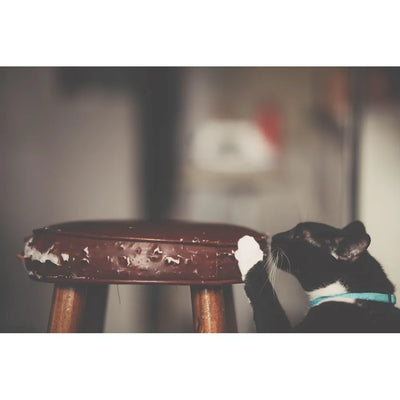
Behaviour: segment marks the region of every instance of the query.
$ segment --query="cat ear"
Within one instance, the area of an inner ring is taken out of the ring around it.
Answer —
[[[354,221],[342,229],[342,235],[336,239],[336,245],[334,249],[332,249],[332,255],[336,258],[345,261],[355,261],[368,247],[371,241],[370,237],[367,233],[365,227],[363,223],[359,221]]]

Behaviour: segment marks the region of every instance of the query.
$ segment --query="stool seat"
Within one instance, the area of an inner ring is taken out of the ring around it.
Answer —
[[[267,236],[253,230],[235,225],[172,221],[155,222],[131,220],[115,221],[83,221],[58,224],[34,230],[32,235],[26,242],[23,257],[25,266],[31,278],[39,281],[59,283],[87,284],[94,283],[121,284],[126,283],[201,284],[210,286],[243,282],[234,254],[239,239],[246,235],[252,236],[260,245],[262,249],[266,248]]]

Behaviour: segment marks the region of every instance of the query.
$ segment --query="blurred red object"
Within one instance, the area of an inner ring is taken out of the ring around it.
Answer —
[[[279,153],[282,147],[282,138],[283,134],[282,127],[282,115],[281,110],[279,106],[275,104],[268,104],[262,106],[257,113],[256,117],[256,121],[265,139],[266,139]]]

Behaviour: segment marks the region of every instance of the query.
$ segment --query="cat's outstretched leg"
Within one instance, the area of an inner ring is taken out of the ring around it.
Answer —
[[[250,269],[245,278],[245,291],[252,305],[257,332],[290,332],[292,329],[288,319],[280,304],[269,279],[267,269],[264,262],[260,260],[254,267]]]
[[[268,272],[264,260],[265,256],[254,238],[247,236],[239,240],[238,246],[238,250],[235,255],[238,261],[239,266],[245,285],[245,291],[252,305],[257,332],[291,332],[291,326],[288,319],[277,298],[268,276]]]

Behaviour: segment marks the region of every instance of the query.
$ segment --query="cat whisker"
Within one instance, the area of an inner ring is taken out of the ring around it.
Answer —
[[[277,255],[275,258],[272,250],[268,255],[266,262],[266,266],[268,273],[268,277],[270,281],[273,288],[274,289],[276,284],[277,272]],[[274,291],[273,289],[273,293],[276,298],[276,296],[275,289]]]
[[[288,269],[288,273],[289,271],[291,274],[292,269],[291,267],[291,263],[287,255],[284,251],[284,250],[278,247],[277,248],[279,252],[280,256],[284,256],[287,262]]]
[[[260,290],[259,296],[260,295],[261,297],[261,294],[265,286],[268,282],[268,280],[271,280],[270,275],[270,268],[269,270],[270,262],[270,256],[269,253],[264,264],[263,265],[267,273],[265,279],[265,280]]]

